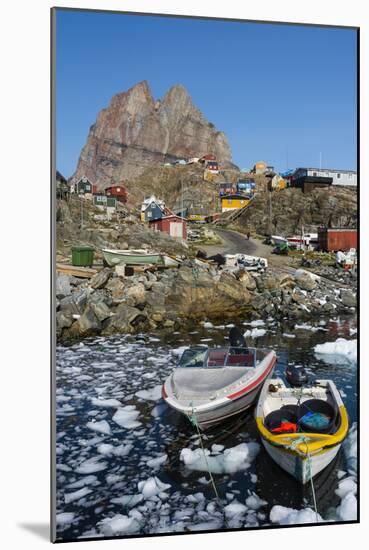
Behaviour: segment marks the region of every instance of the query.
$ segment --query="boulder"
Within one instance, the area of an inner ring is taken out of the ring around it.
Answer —
[[[82,290],[75,292],[69,296],[65,297],[60,301],[59,308],[60,311],[69,311],[73,314],[77,314],[81,315],[83,312],[87,303],[88,293],[86,289],[82,289]]]
[[[68,328],[72,325],[74,321],[72,313],[70,311],[64,310],[66,311],[60,311],[56,313],[56,322],[57,328]]]
[[[112,300],[115,305],[121,303],[124,298],[125,292],[125,286],[126,288],[125,282],[121,279],[117,277],[112,277],[108,282],[105,287],[105,289],[109,291],[111,295]]]
[[[349,307],[356,307],[357,303],[356,297],[355,296],[351,290],[345,289],[341,289],[340,293],[340,297],[342,302],[344,306]]]
[[[87,306],[85,310],[81,316],[78,320],[78,325],[80,335],[87,336],[97,334],[101,329],[101,323],[95,314],[91,306]]]
[[[90,281],[90,286],[94,289],[99,289],[104,287],[110,278],[112,274],[112,270],[109,268],[104,268],[104,269],[100,271],[93,276]]]
[[[95,303],[90,303],[90,307],[99,321],[101,322],[110,317],[111,316],[111,312],[108,306],[102,301],[99,301]]]
[[[256,282],[254,277],[248,272],[242,269],[240,269],[237,274],[238,279],[248,290],[252,291],[256,289]]]
[[[146,291],[144,285],[145,284],[139,283],[127,288],[126,293],[127,298],[129,299],[133,306],[142,305],[146,303]],[[156,283],[154,284],[158,284],[160,283]]]
[[[296,285],[301,289],[303,290],[310,291],[314,290],[317,286],[316,280],[315,279],[311,274],[306,271],[300,270],[299,269],[296,273],[295,278]]]
[[[58,299],[62,299],[62,298],[70,295],[71,293],[71,285],[70,278],[67,274],[57,273],[56,280],[55,294]]]
[[[107,323],[103,331],[103,334],[111,334],[116,332],[127,333],[132,333],[135,331],[135,327],[147,321],[147,314],[139,309],[132,307],[126,304],[120,304],[117,309],[114,315],[107,320]]]

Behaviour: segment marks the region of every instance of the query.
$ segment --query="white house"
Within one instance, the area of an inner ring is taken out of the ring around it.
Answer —
[[[322,168],[298,168],[294,174],[295,178],[304,177],[315,177],[332,178],[332,185],[353,186],[357,186],[357,175],[356,171],[348,170],[342,170]]]

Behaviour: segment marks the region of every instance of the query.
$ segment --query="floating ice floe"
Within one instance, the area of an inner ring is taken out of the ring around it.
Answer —
[[[116,423],[122,428],[131,429],[135,428],[141,425],[141,421],[140,423],[137,419],[139,415],[139,411],[132,405],[128,405],[118,409],[114,415],[113,414],[112,420]]]
[[[139,523],[134,517],[130,517],[118,514],[113,517],[104,519],[98,523],[99,530],[106,536],[114,536],[137,532],[141,528]]]
[[[135,393],[136,396],[142,399],[150,400],[153,401],[157,401],[161,398],[162,386],[163,385],[159,384],[154,387],[147,390],[141,390]]]
[[[156,477],[151,477],[146,480],[138,483],[138,489],[145,499],[155,496],[163,492],[171,486],[162,482]]]
[[[87,428],[88,428],[97,432],[109,435],[111,432],[110,426],[106,420],[101,420],[103,421],[95,421],[89,422],[86,424]]]
[[[356,476],[357,472],[357,424],[358,423],[354,422],[350,429],[349,433],[346,439],[343,444],[343,449],[348,469],[349,474]]]
[[[221,454],[211,455],[210,450],[205,450],[206,458],[202,449],[200,448],[193,450],[186,448],[182,449],[180,456],[180,460],[185,464],[188,469],[198,471],[210,472],[215,474],[234,473],[249,468],[252,462],[260,450],[260,444],[253,442],[240,444],[232,448],[226,449]]]
[[[179,346],[181,347],[172,350],[172,353],[176,356],[182,356],[183,352],[190,347],[188,346]]]
[[[111,407],[119,407],[121,406],[121,402],[116,399],[109,399],[91,398],[92,405],[94,406],[110,408]]]
[[[296,336],[297,335],[287,333],[283,333],[282,336],[288,338],[295,338]]]
[[[72,493],[66,493],[64,496],[65,503],[68,504],[74,501],[78,500],[91,493],[93,491],[87,487],[84,487]]]
[[[253,510],[258,510],[262,507],[266,505],[267,505],[267,501],[264,500],[254,493],[253,493],[248,497],[246,499],[246,505]]]
[[[248,330],[244,333],[244,337],[248,337],[257,338],[265,335],[267,331],[265,329],[257,328],[253,328],[252,330]]]
[[[303,323],[303,324],[300,325],[298,324],[295,325],[295,329],[300,330],[305,330],[315,332],[320,330],[324,330],[320,327],[315,327],[311,325]]]
[[[342,500],[347,494],[351,493],[356,494],[357,490],[357,485],[353,478],[351,476],[340,481],[338,485],[338,490],[337,488],[335,492]]]
[[[152,459],[151,459],[146,462],[146,465],[151,468],[156,469],[160,468],[160,466],[166,462],[168,457],[167,458],[167,454],[164,454]]]
[[[76,469],[76,473],[83,474],[91,474],[106,469],[108,463],[104,462],[100,462],[100,457],[93,457],[81,463]]]
[[[236,501],[224,507],[224,512],[227,518],[231,518],[237,515],[243,515],[247,512],[247,507],[243,504],[237,501]]]
[[[357,500],[355,495],[351,492],[348,492],[343,498],[340,505],[336,508],[337,519],[343,521],[351,521],[357,519]]]
[[[75,489],[83,487],[87,485],[89,485],[96,482],[97,481],[97,477],[93,475],[87,475],[89,476],[85,476],[81,479],[68,485],[67,486],[68,489]]]
[[[292,525],[310,523],[314,523],[323,522],[322,517],[310,508],[299,510],[278,505],[274,505],[270,512],[270,521],[277,524],[282,525]]]
[[[339,364],[343,362],[357,362],[357,340],[347,340],[343,338],[339,338],[334,342],[327,342],[323,344],[319,344],[314,347],[314,351],[316,355],[320,357],[324,362],[329,363],[335,363]]]
[[[64,525],[72,523],[73,519],[74,521],[75,514],[71,512],[62,512],[64,513],[60,513],[56,514],[56,523],[59,525]]]
[[[115,504],[120,504],[129,508],[132,508],[138,504],[143,501],[143,496],[142,494],[138,494],[136,495],[126,495],[119,497],[111,499],[111,502]]]

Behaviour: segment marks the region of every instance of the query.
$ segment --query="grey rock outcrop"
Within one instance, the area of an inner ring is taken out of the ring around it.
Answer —
[[[231,152],[226,136],[205,119],[203,115],[193,104],[190,96],[182,85],[172,86],[161,101],[154,100],[147,82],[143,80],[125,92],[115,95],[107,108],[101,110],[95,123],[91,126],[86,144],[81,152],[77,169],[71,181],[77,181],[85,174],[101,189],[114,182],[134,178],[143,173],[148,167],[178,158],[199,157],[207,153],[214,153],[222,163],[231,162]]]

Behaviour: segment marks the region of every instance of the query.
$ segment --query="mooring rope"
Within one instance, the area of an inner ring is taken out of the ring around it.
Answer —
[[[312,492],[313,500],[313,504],[317,523],[319,523],[318,511],[317,506],[316,496],[312,472],[312,465],[311,467],[312,462],[311,455],[309,449],[308,442],[311,440],[302,434],[301,436],[297,438],[290,444],[284,446],[287,448],[297,452],[301,457],[301,454],[298,449],[298,445],[301,443],[305,443],[306,447],[306,451],[308,467],[308,473],[310,480]]]
[[[203,452],[204,457],[206,465],[206,466],[213,488],[215,494],[219,505],[221,506],[221,502],[220,499],[214,479],[210,470],[210,469],[202,438],[199,428],[197,417],[193,407],[192,405],[192,411],[191,415],[188,415],[188,417],[191,422],[195,427],[200,441],[200,445]]]

